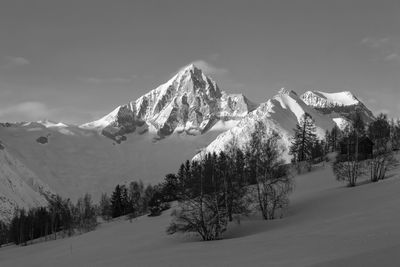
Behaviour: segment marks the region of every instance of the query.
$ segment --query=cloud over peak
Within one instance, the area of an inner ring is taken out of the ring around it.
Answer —
[[[224,68],[217,67],[203,60],[196,60],[190,63],[193,64],[202,70],[205,74],[212,75],[223,75],[228,73],[229,72],[228,69]]]

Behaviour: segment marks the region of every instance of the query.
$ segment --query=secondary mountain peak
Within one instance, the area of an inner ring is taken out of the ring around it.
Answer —
[[[349,91],[345,91],[333,93],[328,93],[320,91],[308,91],[303,94],[300,97],[306,104],[316,109],[324,114],[329,116],[334,119],[342,118],[343,119],[350,119],[352,113],[356,110],[360,112],[364,121],[368,123],[374,119],[374,115],[353,93]],[[346,123],[339,123],[344,127],[338,126],[341,128],[345,127]]]
[[[204,153],[225,151],[227,144],[234,142],[240,147],[245,147],[254,129],[256,123],[260,122],[266,126],[268,136],[274,132],[280,136],[279,141],[279,147],[282,149],[283,157],[288,163],[292,157],[288,154],[291,142],[291,138],[296,125],[305,113],[309,113],[315,122],[316,128],[316,133],[319,138],[323,140],[326,130],[330,130],[335,126],[335,122],[329,117],[324,115],[312,107],[308,105],[299,97],[297,93],[291,90],[284,89],[280,89],[276,95],[264,103],[260,104],[257,108],[246,116],[234,127],[227,131],[222,133],[199,154],[195,156],[195,159],[200,158]]]
[[[311,106],[319,108],[326,108],[334,106],[345,106],[358,105],[360,102],[354,94],[349,91],[345,91],[333,93],[328,93],[320,91],[308,91],[301,95],[304,102]]]

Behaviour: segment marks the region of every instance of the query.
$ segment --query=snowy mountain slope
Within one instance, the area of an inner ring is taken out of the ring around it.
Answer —
[[[0,144],[0,220],[10,220],[16,207],[28,209],[28,208],[42,206],[47,204],[47,198],[54,194],[52,190],[48,186],[38,179],[38,177],[28,168],[8,152],[6,147],[4,144]]]
[[[244,96],[239,94],[232,95],[220,90],[217,84],[194,65],[190,64],[181,70],[167,82],[164,84],[128,104],[120,106],[110,113],[99,120],[81,125],[80,127],[84,129],[93,129],[101,132],[110,138],[117,139],[127,133],[131,133],[136,131],[138,127],[141,127],[139,133],[143,133],[149,131],[155,133],[160,137],[164,137],[169,135],[176,131],[191,134],[201,134],[208,130],[219,121],[237,120],[243,117],[256,106]]]
[[[208,146],[199,154],[195,156],[195,160],[203,155],[203,153],[223,151],[227,145],[233,142],[242,147],[247,143],[250,137],[251,133],[254,129],[256,122],[260,122],[265,125],[269,134],[276,132],[280,137],[279,141],[281,149],[283,150],[283,158],[288,162],[291,158],[288,154],[288,150],[293,134],[293,130],[305,112],[310,114],[314,120],[316,125],[317,134],[320,139],[324,138],[326,130],[332,129],[336,122],[304,103],[294,91],[290,91],[282,88],[275,97],[260,105],[257,109],[250,113],[238,123],[238,125],[220,135]]]
[[[369,123],[374,119],[374,115],[355,95],[348,91],[333,93],[329,93],[318,91],[308,91],[303,94],[300,97],[306,104],[315,108],[333,119],[337,122],[340,129],[344,129],[349,123],[348,120],[351,112],[357,109],[360,111],[363,118],[365,122]]]
[[[103,136],[97,132],[85,130],[75,126],[69,126],[61,129],[68,130],[71,134],[65,134],[57,127],[46,127],[38,123],[22,124],[13,124],[8,127],[0,127],[0,137],[10,154],[12,155],[28,168],[45,184],[64,197],[69,197],[74,201],[87,192],[92,194],[96,202],[102,192],[111,192],[118,183],[142,179],[145,184],[161,182],[167,173],[176,171],[180,164],[186,160],[192,158],[198,150],[208,145],[215,137],[226,129],[235,126],[237,121],[220,121],[204,134],[195,136],[175,133],[154,143],[154,135],[150,134],[139,135],[135,134],[127,135],[126,141],[120,144]]]

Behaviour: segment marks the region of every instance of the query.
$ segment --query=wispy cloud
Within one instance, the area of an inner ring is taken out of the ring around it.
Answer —
[[[381,48],[383,46],[387,45],[389,41],[389,38],[385,37],[386,38],[379,38],[367,37],[363,39],[362,39],[361,43],[372,48]]]
[[[29,63],[31,62],[27,59],[23,57],[17,56],[7,56],[4,58],[4,62],[2,65],[3,68],[11,68],[27,65],[31,64]]]
[[[202,59],[196,60],[191,62],[190,64],[194,64],[198,68],[202,70],[204,74],[208,75],[215,79],[217,83],[224,86],[224,89],[233,89],[234,91],[238,91],[242,90],[245,86],[245,84],[237,82],[228,69],[224,67],[219,67],[214,64],[208,63],[211,61],[215,61],[219,58],[219,54],[212,54],[207,57],[207,61]],[[177,73],[174,73],[169,76],[171,77]],[[187,65],[180,69],[180,70],[187,66]]]
[[[212,61],[216,61],[220,58],[220,54],[218,53],[212,53],[214,54],[209,54],[211,55],[207,56],[207,60]]]
[[[400,44],[398,44],[394,41],[387,37],[381,38],[367,37],[361,40],[361,44],[375,51],[381,59],[381,60],[388,61],[400,62]]]
[[[0,109],[0,118],[21,118],[24,120],[38,120],[48,118],[52,111],[43,103],[34,101],[26,101],[28,102],[23,102],[15,105],[6,107],[2,109]]]
[[[202,70],[205,74],[212,75],[223,75],[229,73],[228,69],[219,67],[217,67],[203,60],[196,60],[191,63],[193,64]]]
[[[116,77],[106,78],[94,77],[90,77],[80,78],[81,81],[92,84],[124,84],[131,83],[133,80],[135,76],[131,76],[131,78]]]
[[[400,54],[395,52],[393,53],[392,53],[386,56],[385,59],[387,61],[399,61],[400,63]]]

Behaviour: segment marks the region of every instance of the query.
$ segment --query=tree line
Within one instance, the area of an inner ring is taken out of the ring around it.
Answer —
[[[12,242],[18,245],[27,245],[30,241],[42,237],[46,239],[55,239],[61,234],[64,236],[70,236],[77,231],[82,232],[93,230],[97,226],[96,213],[96,209],[89,194],[86,194],[77,200],[75,205],[68,199],[64,199],[58,195],[53,197],[48,200],[48,206],[44,207],[32,208],[26,211],[25,209],[17,209],[9,224],[0,221],[0,245]]]
[[[290,148],[290,153],[293,157],[292,162],[296,164],[300,162],[307,162],[310,169],[311,164],[323,160],[329,152],[338,152],[333,165],[333,170],[337,180],[347,182],[347,185],[351,187],[356,186],[359,176],[366,175],[369,171],[370,181],[376,182],[385,178],[387,171],[393,168],[397,163],[393,151],[398,151],[400,148],[400,120],[389,120],[386,114],[379,114],[373,121],[368,124],[364,122],[361,110],[357,109],[350,112],[348,123],[344,129],[340,130],[337,126],[333,127],[330,131],[326,131],[324,140],[317,139],[315,123],[310,114],[305,113],[299,121],[294,130],[294,136]],[[365,140],[366,137],[372,144],[373,148],[370,154],[363,156],[361,140]]]
[[[130,219],[143,215],[151,211],[152,215],[159,212],[155,210],[156,207],[162,209],[161,204],[171,201],[176,199],[168,199],[167,200],[163,183],[153,186],[149,184],[145,187],[142,181],[133,181],[126,185],[117,185],[112,193],[110,198],[106,193],[102,193],[99,205],[99,215],[101,215],[103,219],[108,220],[112,218],[116,218],[121,216],[128,215]],[[165,179],[167,182],[169,178],[168,174]],[[164,204],[165,207],[168,204]]]
[[[278,133],[267,134],[265,125],[257,121],[249,142],[243,149],[239,149],[234,140],[224,152],[206,154],[200,159],[182,164],[176,176],[174,190],[179,206],[172,213],[173,219],[167,230],[170,235],[179,232],[194,232],[199,234],[203,240],[213,240],[222,238],[222,234],[226,231],[229,222],[233,221],[235,217],[249,213],[251,204],[258,206],[264,219],[271,220],[282,216],[284,210],[289,203],[288,196],[292,189],[293,183],[288,167],[281,158],[281,151],[278,145]]]

